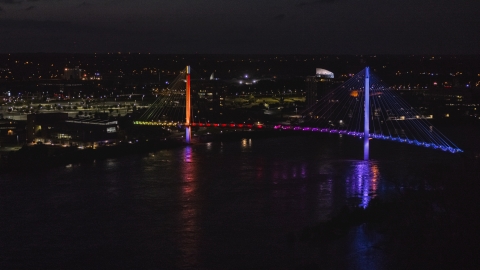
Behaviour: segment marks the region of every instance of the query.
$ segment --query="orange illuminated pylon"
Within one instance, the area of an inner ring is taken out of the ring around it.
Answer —
[[[190,97],[191,93],[190,84],[190,66],[187,66],[186,69],[186,122],[185,122],[187,126],[190,126],[191,114],[190,116],[191,112],[190,106],[191,104]]]
[[[187,66],[186,69],[186,118],[185,122],[186,128],[186,143],[190,145],[191,139],[191,108],[191,98],[190,79],[190,66]]]

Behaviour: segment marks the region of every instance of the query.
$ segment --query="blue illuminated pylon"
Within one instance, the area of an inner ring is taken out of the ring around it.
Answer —
[[[275,126],[275,129],[282,129],[332,133],[363,138],[364,144],[364,161],[369,160],[369,139],[387,140],[456,153],[463,152],[438,130],[426,120],[434,116],[425,116],[418,112],[404,101],[398,93],[383,83],[374,73],[370,74],[370,67],[365,67],[362,71],[353,76],[341,85],[326,94],[302,113],[305,123],[300,126]]]
[[[364,94],[364,98],[365,102],[364,107],[364,160],[369,160],[369,132],[370,106],[370,102],[369,98],[370,96],[369,75],[369,67],[365,67],[365,77]]]

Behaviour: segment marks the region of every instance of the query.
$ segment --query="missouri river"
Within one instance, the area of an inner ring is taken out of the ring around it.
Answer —
[[[230,269],[293,268],[316,252],[287,242],[288,235],[297,235],[303,227],[328,219],[330,215],[345,205],[366,206],[374,196],[387,196],[408,185],[421,182],[423,178],[435,177],[436,170],[444,164],[458,162],[458,157],[451,154],[394,143],[372,142],[371,161],[362,161],[362,141],[354,138],[341,138],[329,134],[320,136],[302,136],[203,143],[181,148],[164,150],[148,154],[101,160],[86,164],[75,164],[36,173],[26,172],[0,175],[0,268],[26,268],[73,269],[106,268],[168,269],[175,268]],[[365,239],[353,239],[343,245],[368,245]],[[366,269],[374,269],[379,262],[364,263]]]

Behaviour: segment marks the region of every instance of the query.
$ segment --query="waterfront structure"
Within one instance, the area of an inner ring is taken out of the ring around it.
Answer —
[[[369,160],[369,139],[376,139],[388,140],[447,151],[454,153],[462,151],[439,131],[428,122],[426,116],[422,115],[409,105],[395,92],[383,83],[379,78],[371,76],[369,67],[367,67],[340,86],[327,93],[312,106],[302,113],[303,122],[301,126],[290,126],[275,125],[275,129],[322,132],[353,136],[362,138],[364,143],[364,159]],[[190,66],[177,78],[177,82],[186,82],[185,90],[170,89],[149,108],[134,124],[186,128],[185,142],[190,143],[192,126],[205,127],[245,127],[246,120],[243,124],[231,123],[198,123],[192,120],[190,84]],[[178,109],[184,108],[185,116],[184,120],[179,119]],[[321,70],[319,74],[332,77],[334,76]]]
[[[0,119],[0,143],[17,143],[24,142],[26,138],[25,121],[21,121],[9,119]]]
[[[78,118],[69,119],[65,121],[65,133],[57,134],[57,139],[62,140],[68,140],[71,142],[78,144],[94,144],[94,143],[98,144],[111,143],[116,141],[119,128],[116,120],[101,119],[95,118],[76,117]]]
[[[31,114],[27,115],[27,141],[36,143],[40,142],[42,143],[67,145],[71,144],[91,146],[96,145],[116,142],[119,129],[118,122],[114,120],[85,117],[68,118],[68,113],[45,113],[41,114]]]
[[[44,142],[52,138],[54,133],[58,133],[62,129],[65,122],[68,118],[68,113],[45,113],[43,114],[31,114],[27,115],[27,141],[30,142],[38,142],[36,141]]]

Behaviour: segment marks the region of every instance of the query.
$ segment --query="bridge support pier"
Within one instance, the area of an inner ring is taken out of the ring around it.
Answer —
[[[187,128],[186,126],[186,131],[185,140],[187,144],[190,144],[191,142],[191,128],[189,125]]]
[[[365,101],[364,110],[365,113],[364,118],[364,160],[369,160],[369,128],[370,108],[369,101],[370,93],[369,95],[370,90],[369,81],[369,67],[365,67],[365,84],[364,97]]]

